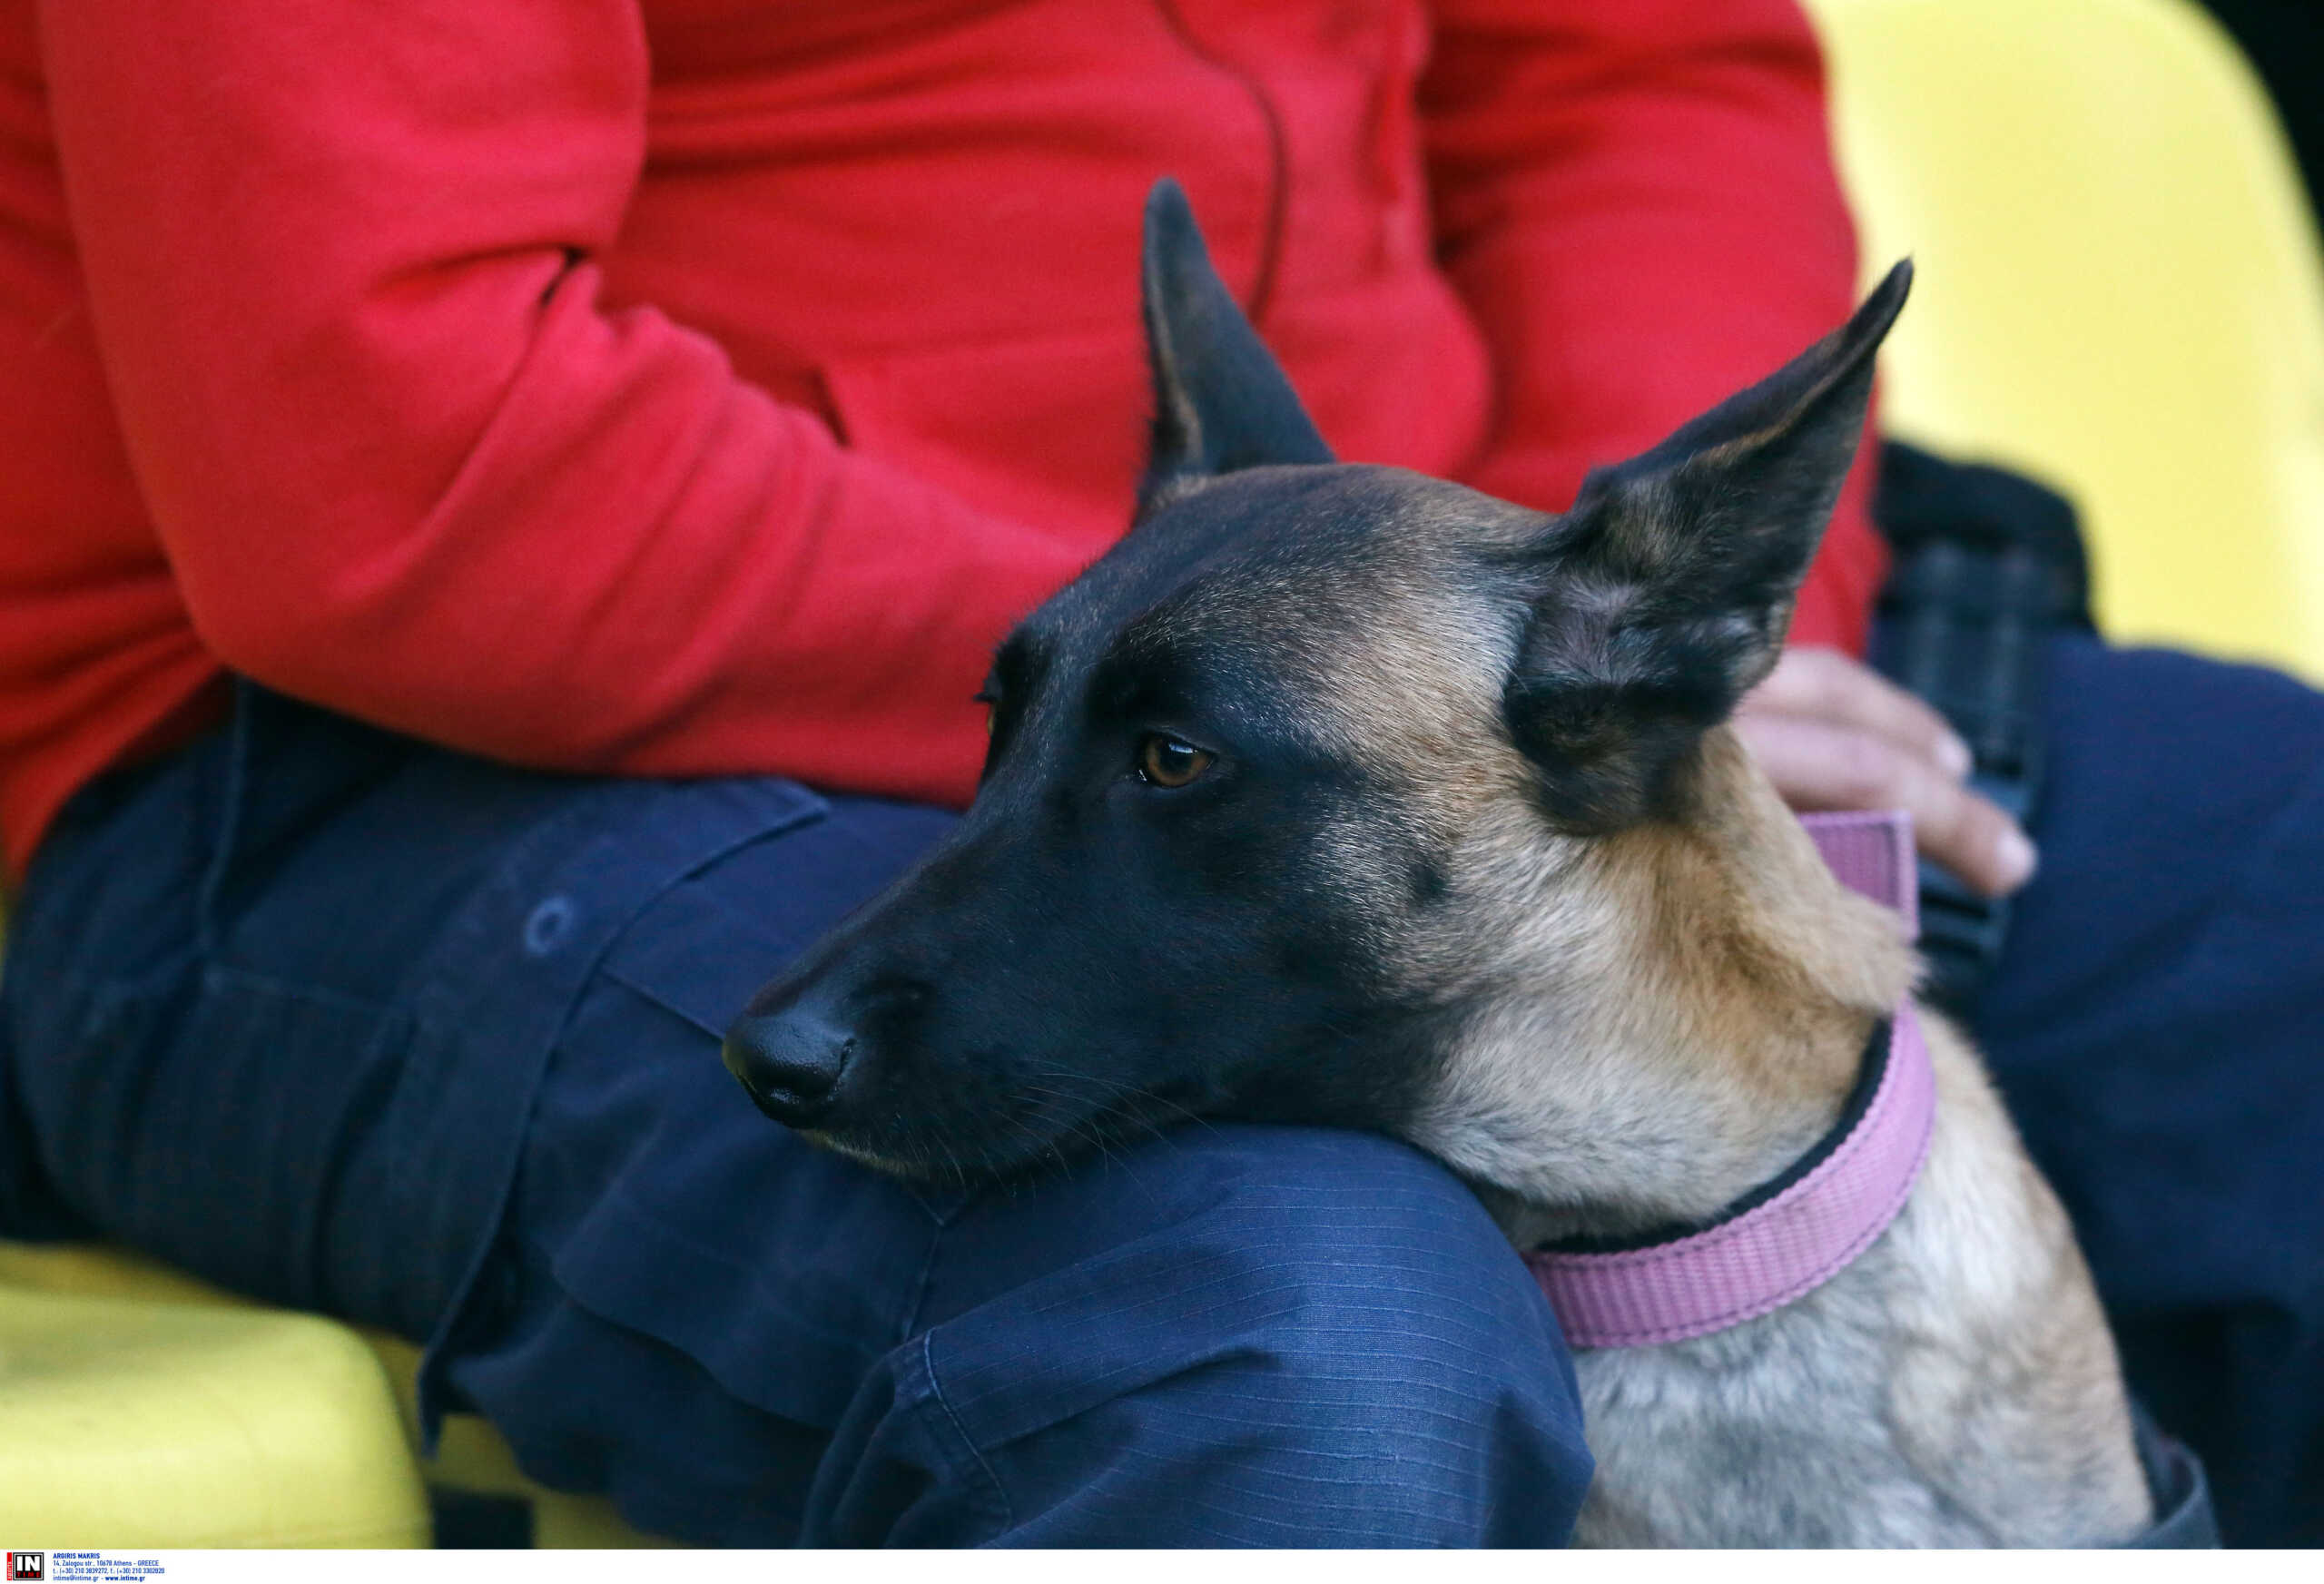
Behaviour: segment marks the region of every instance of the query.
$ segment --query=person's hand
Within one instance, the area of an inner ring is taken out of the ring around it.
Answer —
[[[1743,699],[1734,723],[1740,737],[1788,804],[1800,811],[1905,809],[1911,814],[1918,849],[1986,896],[2002,896],[2022,886],[2035,868],[2036,851],[2023,831],[2001,809],[1964,784],[1971,762],[1970,752],[1934,709],[1862,664],[1832,649],[1799,648],[1787,651],[1768,678]]]

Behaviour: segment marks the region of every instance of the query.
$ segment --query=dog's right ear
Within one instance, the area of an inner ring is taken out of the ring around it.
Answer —
[[[1156,405],[1147,467],[1138,490],[1137,516],[1141,520],[1167,498],[1206,478],[1247,467],[1276,464],[1330,463],[1334,458],[1285,376],[1216,272],[1185,194],[1174,179],[1164,177],[1150,191],[1145,210],[1142,272],[1143,310]]]

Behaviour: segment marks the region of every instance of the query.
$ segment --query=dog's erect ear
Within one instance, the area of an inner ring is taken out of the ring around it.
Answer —
[[[1165,176],[1150,191],[1145,210],[1142,276],[1144,316],[1156,405],[1148,463],[1138,494],[1138,516],[1142,517],[1167,495],[1203,477],[1269,464],[1328,463],[1334,459],[1289,382],[1213,268],[1186,196],[1176,182]]]
[[[1874,355],[1905,302],[1912,275],[1909,261],[1896,267],[1845,325],[1777,373],[1692,420],[1646,454],[1589,476],[1574,506],[1526,552],[1538,583],[1533,613],[1503,699],[1514,741],[1542,769],[1542,799],[1554,820],[1571,830],[1598,833],[1671,811],[1698,743],[1775,664],[1802,582],[1856,449],[1873,381]]]

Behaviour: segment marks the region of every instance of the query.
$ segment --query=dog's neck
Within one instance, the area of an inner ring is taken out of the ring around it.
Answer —
[[[1585,841],[1534,837],[1535,863],[1512,867],[1504,847],[1478,873],[1522,877],[1520,894],[1492,899],[1514,916],[1482,1013],[1459,1036],[1465,1045],[1425,1129],[1424,1142],[1472,1178],[1521,1244],[1579,1235],[1621,1235],[1706,1218],[1784,1170],[1835,1124],[1856,1077],[1871,1028],[1909,992],[1914,962],[1895,918],[1834,881],[1808,838],[1728,732],[1718,731],[1706,743],[1693,817]]]

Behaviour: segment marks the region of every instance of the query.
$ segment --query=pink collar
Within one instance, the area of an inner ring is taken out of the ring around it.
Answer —
[[[1634,1246],[1541,1249],[1524,1256],[1557,1313],[1571,1346],[1590,1348],[1649,1345],[1707,1335],[1773,1311],[1824,1284],[1865,1251],[1901,1212],[1925,1158],[1935,1110],[1935,1074],[1912,1004],[1907,1000],[1876,1036],[1862,1078],[1836,1129],[1794,1167],[1697,1231]],[[1908,816],[1899,813],[1807,815],[1804,822],[1826,861],[1845,884],[1901,911],[1915,931],[1917,879]]]

